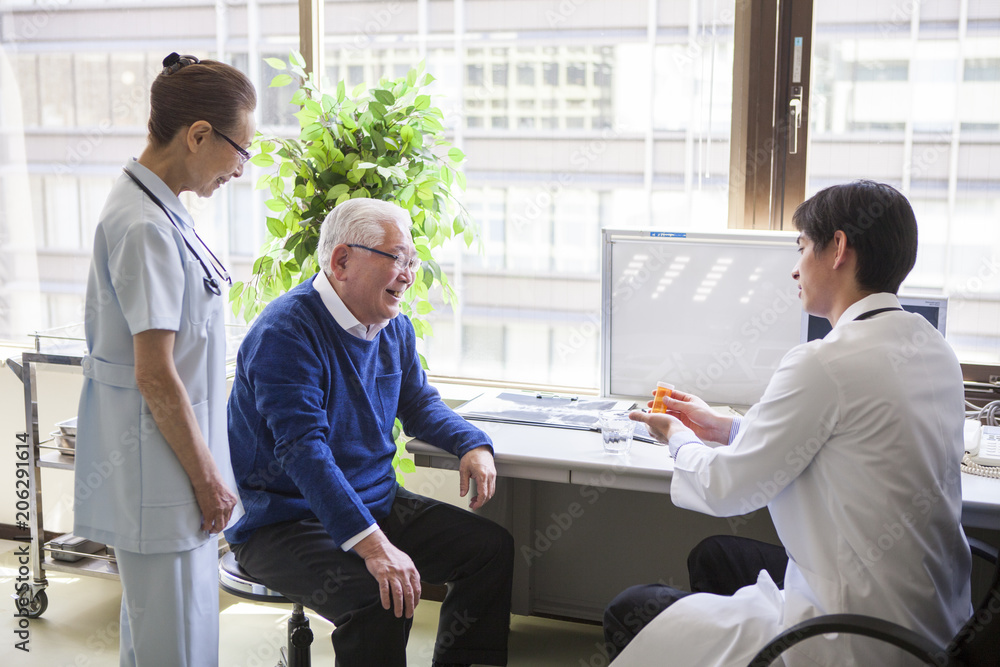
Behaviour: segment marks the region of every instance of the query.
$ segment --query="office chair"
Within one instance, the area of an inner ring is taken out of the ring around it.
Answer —
[[[767,667],[787,649],[808,638],[828,633],[847,633],[870,637],[890,643],[915,656],[930,665],[941,667],[995,667],[1000,659],[1000,566],[997,549],[975,538],[968,538],[974,555],[994,564],[994,576],[991,586],[969,620],[959,631],[947,646],[939,646],[922,635],[891,622],[858,614],[832,614],[809,619],[782,632],[757,653],[747,667]]]
[[[276,667],[311,667],[311,646],[313,635],[301,604],[290,601],[281,594],[268,588],[241,569],[232,552],[228,552],[219,560],[219,579],[221,588],[234,596],[254,601],[276,603],[291,603],[293,607],[287,626],[287,646],[281,648],[281,655]]]

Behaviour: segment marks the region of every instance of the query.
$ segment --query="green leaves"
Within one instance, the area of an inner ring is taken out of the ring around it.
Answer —
[[[388,107],[394,104],[396,100],[394,95],[388,90],[375,88],[371,92],[373,97],[380,102]]]
[[[466,185],[460,167],[467,156],[446,139],[442,113],[422,89],[434,80],[421,63],[400,79],[383,79],[375,85],[359,84],[350,93],[342,80],[327,94],[322,94],[313,76],[305,72],[305,59],[293,51],[286,62],[278,58],[263,59],[276,72],[271,87],[297,85],[291,97],[299,127],[298,137],[257,137],[252,148],[254,166],[272,170],[258,179],[256,188],[268,191],[265,243],[254,263],[251,280],[233,285],[229,295],[234,312],[250,322],[271,299],[313,276],[319,268],[315,256],[321,224],[331,209],[352,198],[364,197],[393,201],[411,213],[413,241],[424,264],[403,306],[420,338],[433,334],[427,318],[434,310],[429,296],[437,285],[446,303],[451,303],[455,294],[432,253],[450,238],[461,236],[468,246],[478,239],[478,228],[455,197]],[[412,465],[402,448],[397,470],[407,471]]]
[[[259,153],[250,158],[250,162],[256,166],[261,167],[268,167],[274,165],[274,160],[273,156],[267,153]]]

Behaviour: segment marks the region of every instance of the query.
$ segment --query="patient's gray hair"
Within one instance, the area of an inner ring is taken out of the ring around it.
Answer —
[[[379,245],[385,238],[383,223],[390,222],[397,224],[405,232],[409,234],[412,222],[407,211],[393,203],[365,198],[349,200],[335,207],[327,216],[322,224],[317,251],[317,262],[327,276],[331,273],[331,261],[333,250],[337,245],[352,243],[373,247]]]

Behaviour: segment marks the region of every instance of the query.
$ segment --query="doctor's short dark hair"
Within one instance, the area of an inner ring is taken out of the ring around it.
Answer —
[[[257,102],[256,92],[248,77],[230,65],[215,60],[200,60],[193,56],[182,56],[172,53],[163,60],[164,68],[154,80],[150,92],[150,117],[148,123],[149,135],[155,146],[169,143],[180,130],[203,119],[219,132],[231,136],[236,133],[245,113],[255,110]]]
[[[856,277],[860,288],[870,291],[896,293],[916,262],[918,234],[914,213],[908,201],[899,191],[888,185],[868,180],[861,180],[850,183],[832,186],[822,190],[798,206],[793,216],[793,221],[797,229],[813,242],[815,253],[822,252],[838,230],[845,233],[849,246],[855,250],[858,258]]]

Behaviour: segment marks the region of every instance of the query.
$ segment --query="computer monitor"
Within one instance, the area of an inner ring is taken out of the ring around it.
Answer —
[[[898,295],[898,299],[904,310],[921,315],[945,337],[946,331],[948,298],[943,296]],[[827,319],[807,314],[803,312],[800,339],[802,343],[822,338],[831,331],[832,327]]]
[[[602,286],[601,395],[616,398],[647,398],[661,379],[717,405],[748,406],[758,401],[784,354],[798,343],[802,308],[791,272],[797,260],[795,232],[742,231],[713,233],[603,229]]]

